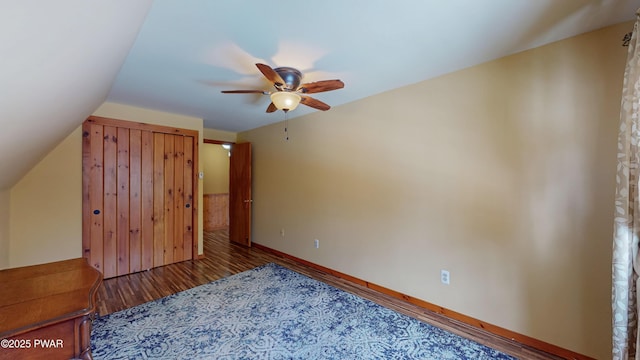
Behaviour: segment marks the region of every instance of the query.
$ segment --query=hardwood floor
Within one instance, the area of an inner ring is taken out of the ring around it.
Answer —
[[[238,273],[272,262],[286,267],[303,274],[373,301],[379,304],[501,351],[521,359],[563,359],[560,357],[554,356],[457,321],[449,319],[441,315],[364,287],[319,271],[286,258],[280,257],[256,248],[247,248],[231,244],[226,229],[204,233],[204,245],[205,259],[186,261],[137,273],[104,280],[103,285],[99,290],[97,307],[99,314],[103,315],[131,307]]]

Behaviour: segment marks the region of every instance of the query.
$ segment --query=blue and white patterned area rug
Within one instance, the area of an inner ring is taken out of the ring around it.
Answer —
[[[378,305],[372,302],[310,278],[275,264],[268,264],[257,268],[154,301],[98,318],[94,321],[91,342],[94,359],[342,359],[515,359],[500,352]]]

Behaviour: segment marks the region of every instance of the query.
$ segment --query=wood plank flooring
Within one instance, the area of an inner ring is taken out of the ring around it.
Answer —
[[[402,301],[362,286],[357,285],[285,258],[276,256],[256,248],[247,248],[229,243],[227,230],[217,230],[204,233],[204,259],[181,262],[137,273],[104,280],[98,294],[98,302],[97,307],[99,314],[103,315],[131,307],[238,273],[272,262],[373,301],[379,304],[470,339],[521,359],[563,359],[526,346],[509,339],[503,338]]]

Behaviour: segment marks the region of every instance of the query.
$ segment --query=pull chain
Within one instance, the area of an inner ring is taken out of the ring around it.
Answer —
[[[288,111],[286,110],[284,110],[285,114],[284,126],[285,140],[286,141],[290,140],[289,139],[288,130]]]

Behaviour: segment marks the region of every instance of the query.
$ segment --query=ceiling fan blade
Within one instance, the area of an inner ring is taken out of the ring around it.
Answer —
[[[265,112],[270,113],[274,112],[278,110],[274,103],[272,101]]]
[[[299,89],[302,93],[316,93],[335,90],[343,88],[345,84],[340,80],[337,79],[333,80],[326,80],[302,84]]]
[[[331,107],[327,104],[316,99],[309,97],[305,96],[301,96],[301,100],[300,103],[313,108],[324,111],[329,110]]]
[[[225,91],[220,91],[223,93],[239,94],[254,93],[264,94],[265,95],[269,95],[269,93],[265,91],[261,90],[227,90]]]
[[[268,80],[272,82],[276,85],[278,86],[282,86],[286,83],[285,82],[279,74],[268,65],[259,63],[255,64],[261,72]]]

